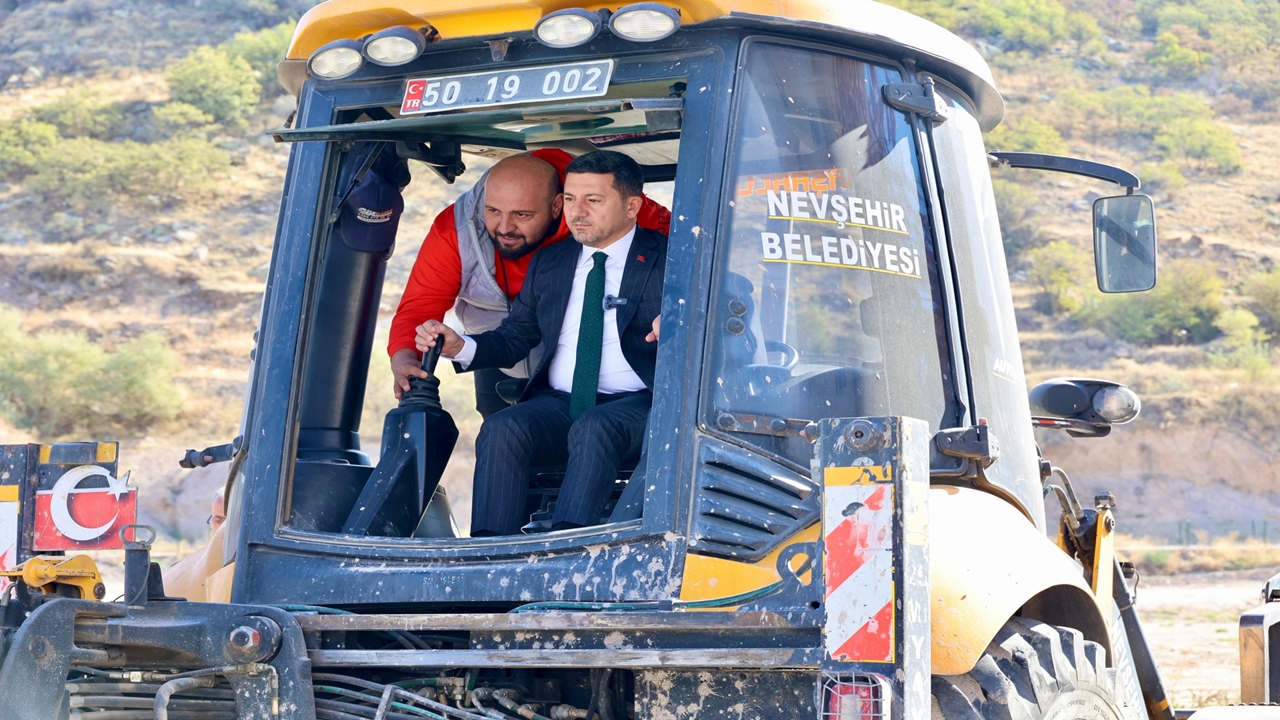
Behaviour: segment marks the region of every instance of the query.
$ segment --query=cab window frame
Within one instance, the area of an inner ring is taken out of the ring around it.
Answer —
[[[262,501],[269,491],[273,497],[270,528],[258,528],[241,540],[301,551],[323,547],[324,554],[426,559],[487,559],[579,548],[585,543],[624,544],[679,529],[687,512],[680,506],[682,475],[667,470],[678,468],[687,449],[670,444],[664,449],[653,426],[662,425],[660,411],[675,427],[682,412],[679,399],[691,388],[676,386],[655,395],[650,432],[649,465],[644,512],[640,519],[590,526],[549,539],[544,534],[475,538],[403,538],[372,536],[350,537],[341,534],[301,530],[289,527],[289,503],[298,449],[301,396],[306,353],[312,339],[321,262],[327,244],[335,239],[325,219],[336,188],[343,151],[333,142],[325,142],[322,171],[315,176],[317,204],[303,295],[297,318],[297,337],[278,480],[271,488],[255,488],[254,496]],[[611,84],[618,85],[664,78],[689,84],[685,96],[683,140],[698,127],[712,127],[728,105],[717,93],[698,92],[696,82],[711,88],[720,86],[727,66],[734,61],[739,36],[722,32],[719,44],[672,52],[618,41],[583,59],[608,56],[618,61]],[[302,92],[305,98],[298,119],[314,127],[339,122],[343,115],[362,108],[398,105],[406,74],[353,84],[309,81]],[[719,189],[704,181],[708,164],[723,160],[725,142],[709,133],[707,147],[695,148],[698,143],[682,143],[674,181],[671,234],[707,223],[705,214],[717,205],[705,198],[718,196]],[[670,343],[666,334],[659,352],[655,387],[662,387],[662,376],[681,377],[685,371],[680,360],[688,353],[689,337]],[[450,62],[449,74],[490,67],[487,49],[472,60]],[[541,47],[522,60],[521,67],[551,63],[556,54]],[[665,280],[671,288],[674,264],[670,242]],[[306,141],[294,147],[294,154],[308,150]],[[380,361],[376,342],[369,362]],[[664,290],[664,318],[668,313],[669,294]],[[361,423],[381,423],[381,418],[364,418]],[[673,396],[660,404],[658,394]],[[324,118],[307,111],[314,107]],[[673,340],[681,335],[672,328]]]

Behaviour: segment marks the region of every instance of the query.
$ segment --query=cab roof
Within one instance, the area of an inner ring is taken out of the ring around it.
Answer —
[[[921,67],[931,66],[963,75],[957,79],[976,101],[979,120],[985,131],[994,127],[1003,116],[1003,104],[987,63],[972,46],[945,28],[902,10],[870,0],[666,0],[663,4],[679,10],[685,26],[733,18],[792,22],[798,36],[815,27],[903,46],[919,59],[935,59],[934,63],[921,62]],[[282,81],[287,65],[295,71],[319,48],[338,39],[357,39],[396,25],[434,27],[442,40],[530,32],[544,15],[571,7],[593,11],[606,8],[616,10],[632,2],[575,2],[571,0],[329,0],[312,8],[300,20],[281,69]]]

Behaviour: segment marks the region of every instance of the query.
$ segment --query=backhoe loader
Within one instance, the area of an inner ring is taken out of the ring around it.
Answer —
[[[561,0],[329,0],[303,16],[278,74],[298,108],[274,140],[292,144],[239,438],[186,457],[187,464],[228,463],[227,521],[204,552],[200,593],[183,592],[150,561],[148,528],[75,515],[90,490],[124,499],[113,443],[5,446],[0,501],[12,513],[17,555],[3,606],[0,718],[434,720],[986,719],[1175,718],[1136,613],[1130,574],[1115,556],[1113,497],[1077,498],[1065,473],[1039,454],[1034,427],[1097,439],[1139,414],[1137,395],[1105,379],[1059,378],[1027,391],[991,176],[1006,166],[1075,174],[1117,189],[1092,206],[1097,280],[1102,292],[1146,291],[1156,283],[1155,210],[1131,172],[1089,160],[987,149],[982,135],[1000,124],[1004,104],[984,59],[960,38],[912,14],[867,0],[677,0],[631,3]],[[457,433],[440,415],[437,377],[419,381],[387,418],[361,418],[380,305],[391,246],[354,246],[334,230],[343,196],[376,163],[424,165],[418,183],[476,176],[467,164],[540,149],[621,151],[641,164],[647,184],[672,188],[654,399],[640,462],[620,472],[598,525],[555,531],[544,521],[557,500],[564,467],[528,467],[527,524],[519,536],[459,537],[438,480]],[[1272,592],[1242,623],[1245,701],[1271,701]],[[126,553],[125,597],[106,603],[95,568],[73,550],[113,535]],[[68,550],[44,554],[34,529],[50,508],[75,522]],[[377,462],[360,445],[362,420],[383,425]],[[1058,526],[1045,526],[1045,500],[1062,509]],[[1225,718],[1266,708],[1224,708]]]

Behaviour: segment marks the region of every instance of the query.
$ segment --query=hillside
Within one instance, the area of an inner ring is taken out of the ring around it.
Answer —
[[[228,441],[236,432],[288,151],[263,133],[283,123],[295,106],[270,72],[306,2],[269,0],[0,2],[0,398],[0,441],[94,436],[122,439],[124,463],[143,487],[144,518],[174,537],[202,537],[205,500],[222,481],[224,468],[181,472],[175,464],[183,448]],[[1280,450],[1280,384],[1270,340],[1280,329],[1280,184],[1280,83],[1273,77],[1280,45],[1280,13],[1265,3],[1072,0],[897,0],[901,4],[963,34],[989,59],[1009,106],[1005,124],[989,136],[989,148],[1070,153],[1138,171],[1158,204],[1162,288],[1145,296],[1110,298],[1091,290],[1089,207],[1108,188],[1073,177],[994,170],[1030,382],[1061,375],[1101,376],[1132,384],[1146,403],[1141,419],[1101,441],[1043,437],[1047,456],[1075,471],[1087,490],[1108,485],[1132,520],[1168,521],[1161,498],[1178,497],[1179,520],[1247,523],[1280,516],[1275,459]],[[479,175],[474,171],[453,187],[424,174],[411,184],[381,311],[384,332],[421,238],[437,212]],[[382,411],[390,407],[389,372],[376,356],[364,434],[377,436]],[[464,450],[479,423],[469,408],[466,381],[446,378],[447,402],[464,429]],[[451,476],[456,511],[465,518],[470,459],[461,452]]]

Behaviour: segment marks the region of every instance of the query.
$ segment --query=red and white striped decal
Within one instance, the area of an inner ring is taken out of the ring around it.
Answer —
[[[823,517],[826,614],[825,633],[826,652],[831,660],[846,662],[894,662],[894,628],[893,535],[894,497],[889,468],[874,466],[823,469],[824,505]]]

